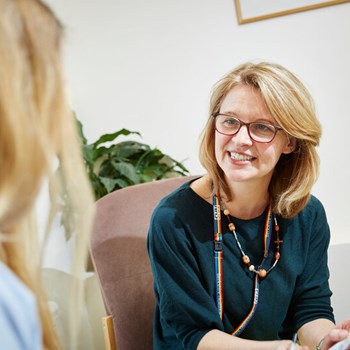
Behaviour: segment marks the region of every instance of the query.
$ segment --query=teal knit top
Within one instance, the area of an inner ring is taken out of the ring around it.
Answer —
[[[195,193],[187,183],[162,200],[154,211],[150,225],[147,246],[153,271],[156,302],[154,318],[154,349],[196,349],[201,338],[213,328],[230,333],[236,328],[249,312],[252,306],[254,273],[249,271],[242,261],[241,255],[231,231],[227,227],[229,220],[222,214],[224,293],[224,317],[220,319],[215,299],[215,280],[213,240],[213,210],[211,205]],[[281,257],[277,265],[266,278],[261,280],[258,308],[252,319],[240,336],[247,339],[262,340],[290,339],[293,333],[304,324],[318,318],[325,318],[334,322],[333,312],[330,302],[331,293],[328,282],[327,251],[330,238],[330,234],[325,212],[321,202],[312,196],[305,208],[297,215],[291,219],[276,218],[280,227]],[[241,245],[256,267],[263,258],[263,236],[266,212],[260,216],[249,220],[244,220],[232,217]],[[267,268],[272,265],[275,246],[272,241],[270,255],[264,264]]]

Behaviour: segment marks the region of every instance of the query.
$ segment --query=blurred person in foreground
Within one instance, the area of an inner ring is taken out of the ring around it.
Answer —
[[[35,224],[34,209],[38,194],[44,182],[48,181],[50,186],[51,202],[47,223],[47,232],[57,211],[58,195],[64,191],[65,198],[71,209],[70,213],[76,237],[73,274],[78,277],[84,272],[91,222],[93,198],[85,172],[75,121],[66,99],[64,91],[64,84],[61,68],[61,55],[60,50],[63,28],[51,10],[40,0],[0,0],[0,199],[0,341],[2,349],[58,349],[62,347],[55,328],[41,280],[41,246]],[[80,307],[82,302],[82,286],[78,284],[72,287],[72,299],[67,301],[72,312],[70,343],[73,349],[76,342]],[[61,170],[59,179],[56,172],[57,162]]]

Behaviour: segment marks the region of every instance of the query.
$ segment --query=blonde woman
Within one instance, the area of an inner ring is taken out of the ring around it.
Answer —
[[[331,293],[328,282],[327,252],[330,236],[329,228],[323,206],[317,198],[310,194],[318,174],[319,162],[316,150],[321,136],[321,127],[316,117],[312,98],[300,80],[286,68],[276,64],[261,62],[240,65],[227,74],[215,87],[212,95],[208,120],[203,133],[200,152],[201,161],[208,174],[184,185],[161,201],[153,215],[148,238],[148,247],[153,270],[156,299],[154,330],[155,349],[186,349],[210,350],[247,349],[251,350],[326,349],[348,336],[350,321],[344,321],[336,327],[330,301]]]
[[[64,94],[64,87],[61,69],[60,45],[62,33],[62,26],[48,7],[39,0],[0,0],[0,192],[0,310],[1,348],[12,349],[61,349],[60,341],[56,333],[45,294],[41,285],[40,266],[40,250],[33,212],[35,201],[44,180],[50,182],[52,198],[49,225],[57,208],[57,197],[60,189],[65,189],[68,203],[72,209],[71,214],[77,240],[74,273],[78,276],[84,269],[91,219],[92,195],[86,178],[74,121]],[[71,300],[72,314],[78,314],[80,299],[76,298]],[[72,319],[72,332],[71,343],[73,349],[76,332],[76,320]],[[55,175],[57,164],[61,167],[62,175],[58,182]],[[77,285],[73,292],[77,297],[82,293]]]

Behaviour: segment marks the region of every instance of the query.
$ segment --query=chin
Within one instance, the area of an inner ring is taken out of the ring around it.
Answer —
[[[237,182],[243,182],[251,180],[254,178],[251,174],[243,174],[239,172],[241,171],[233,171],[235,172],[226,173],[226,178],[228,181]]]

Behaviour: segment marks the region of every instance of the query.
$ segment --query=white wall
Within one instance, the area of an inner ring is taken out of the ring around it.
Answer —
[[[208,99],[212,85],[225,73],[236,65],[247,60],[271,60],[282,64],[294,71],[306,84],[314,95],[324,132],[320,149],[321,163],[321,175],[313,191],[322,201],[326,208],[333,235],[332,243],[350,242],[348,219],[350,211],[347,201],[350,196],[349,136],[350,124],[350,97],[348,83],[350,76],[350,3],[346,3],[238,26],[233,0],[75,0],[48,0],[66,26],[66,53],[65,58],[68,89],[73,108],[83,123],[89,141],[93,141],[103,133],[112,132],[124,127],[141,132],[143,141],[159,148],[178,160],[184,160],[192,174],[203,173],[202,169],[197,159],[199,135],[207,116]]]

